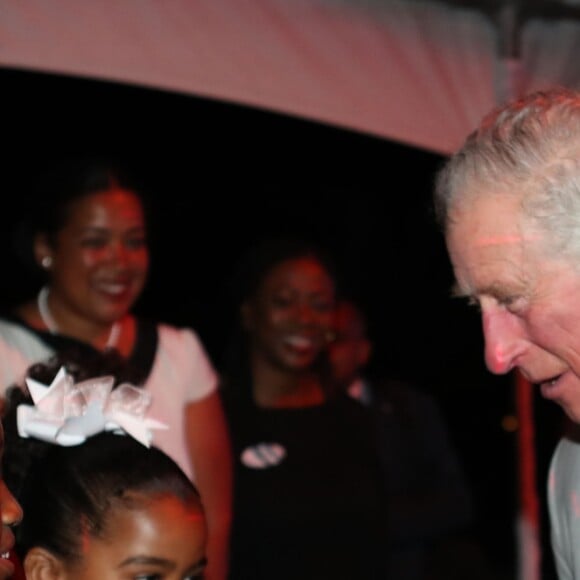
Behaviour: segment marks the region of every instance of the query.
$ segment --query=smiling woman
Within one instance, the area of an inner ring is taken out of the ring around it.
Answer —
[[[223,371],[223,392],[235,453],[235,492],[231,576],[233,580],[282,580],[300,578],[304,580],[370,578],[382,578],[384,517],[377,455],[366,409],[344,395],[331,392],[326,381],[325,362],[326,350],[331,334],[336,286],[335,276],[326,256],[316,248],[296,240],[268,240],[250,251],[238,266],[243,277],[238,279],[240,340],[233,340]]]
[[[217,388],[217,376],[194,330],[154,322],[134,315],[131,310],[141,294],[149,272],[148,226],[144,201],[132,180],[111,161],[92,158],[76,158],[54,165],[40,180],[33,215],[36,219],[28,229],[34,264],[43,273],[44,283],[36,297],[19,305],[0,322],[0,395],[13,383],[22,385],[28,365],[48,359],[54,353],[81,352],[87,356],[113,349],[133,372],[132,381],[153,395],[153,413],[173,429],[155,433],[155,444],[170,456],[198,486],[206,508],[209,531],[207,579],[224,580],[227,572],[231,492],[231,465],[229,441]]]

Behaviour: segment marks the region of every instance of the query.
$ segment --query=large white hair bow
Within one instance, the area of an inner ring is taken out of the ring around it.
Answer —
[[[72,376],[62,366],[49,387],[27,377],[26,382],[34,405],[20,404],[17,409],[17,423],[19,435],[23,437],[32,437],[64,446],[71,446],[83,443],[87,438],[104,431],[125,432],[144,445],[149,447],[153,438],[152,429],[167,429],[167,425],[145,415],[151,403],[151,397],[148,392],[127,383],[122,384],[113,390],[114,377],[107,376],[90,379],[75,384]]]

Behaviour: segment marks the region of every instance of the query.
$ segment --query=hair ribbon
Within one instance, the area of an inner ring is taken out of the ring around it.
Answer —
[[[32,437],[63,446],[72,446],[82,444],[86,439],[103,431],[110,431],[128,434],[148,448],[151,444],[154,429],[168,429],[167,425],[147,416],[147,411],[151,403],[151,395],[147,391],[125,382],[114,389],[114,377],[106,376],[89,379],[75,384],[72,376],[62,366],[49,387],[28,377],[26,381],[34,405],[20,404],[17,409],[17,423],[19,435],[23,437]]]

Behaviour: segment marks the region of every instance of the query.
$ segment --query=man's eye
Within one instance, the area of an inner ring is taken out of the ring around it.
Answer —
[[[478,298],[471,296],[467,297],[466,301],[468,305],[469,306],[476,309],[476,310],[481,311],[481,304]]]
[[[500,303],[505,309],[512,313],[516,314],[522,312],[526,307],[526,302],[524,298],[520,296],[510,296],[512,297],[507,297],[501,300]]]

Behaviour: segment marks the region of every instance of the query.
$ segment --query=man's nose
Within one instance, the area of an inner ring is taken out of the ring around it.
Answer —
[[[500,309],[493,309],[482,314],[482,320],[485,343],[485,360],[487,368],[494,374],[504,374],[512,370],[517,364],[518,357],[524,352],[527,343],[519,319],[508,311]]]

